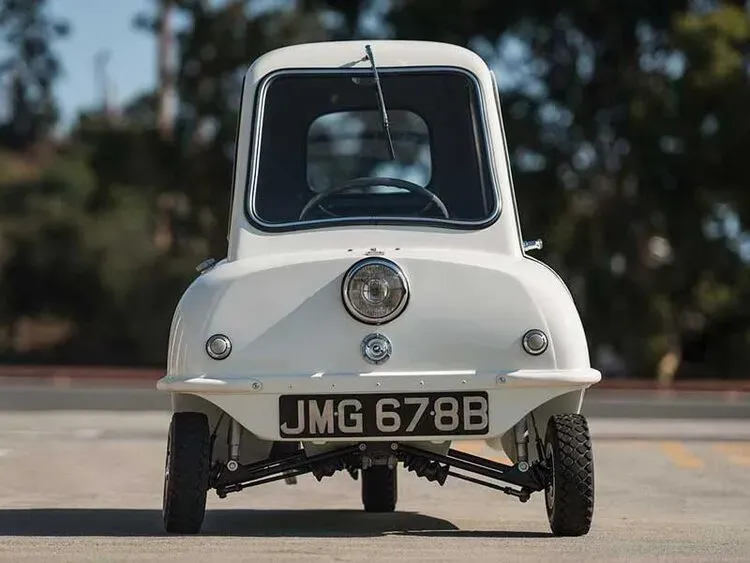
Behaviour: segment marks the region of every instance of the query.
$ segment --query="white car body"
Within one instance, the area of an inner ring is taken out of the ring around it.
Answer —
[[[352,443],[396,441],[443,453],[456,441],[477,439],[517,460],[514,427],[531,413],[540,429],[553,414],[580,412],[585,389],[600,380],[600,373],[591,367],[585,333],[571,295],[562,280],[549,267],[526,254],[519,223],[495,77],[480,57],[463,47],[427,42],[390,41],[348,41],[291,46],[274,51],[258,58],[246,73],[238,131],[227,257],[201,273],[187,289],[177,306],[170,332],[167,371],[157,388],[172,395],[173,411],[205,412],[212,429],[223,413],[242,428],[239,462],[250,463],[266,458],[273,442],[299,440],[308,456]],[[478,88],[490,172],[498,203],[491,222],[479,229],[449,229],[427,224],[319,224],[315,228],[264,230],[248,217],[258,172],[258,149],[265,131],[262,124],[266,77],[289,71],[370,69],[363,52],[371,44],[381,75],[403,68],[453,68],[469,75]],[[322,414],[316,425],[321,435],[301,439],[281,434],[279,400],[282,395],[322,396],[408,393],[416,395],[447,392],[487,392],[488,424],[480,434],[413,435],[404,431],[410,421],[404,419],[393,436],[329,433],[332,417],[338,428],[356,428],[355,410]],[[355,262],[375,256],[398,264],[408,281],[408,305],[397,318],[380,326],[362,323],[348,314],[342,302],[342,279]],[[384,333],[392,344],[390,358],[375,366],[363,357],[362,342],[371,333]],[[525,351],[521,339],[532,328],[546,333],[548,348],[537,356]],[[206,342],[213,335],[224,335],[231,340],[231,354],[219,361],[207,355]],[[215,445],[219,457],[228,455],[227,446],[219,439]],[[528,448],[528,462],[538,459],[536,448]],[[537,438],[532,424],[528,426],[530,444]]]

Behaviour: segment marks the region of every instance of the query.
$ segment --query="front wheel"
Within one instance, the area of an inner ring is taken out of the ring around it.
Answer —
[[[361,491],[364,510],[368,512],[394,512],[397,502],[397,468],[391,469],[384,465],[376,465],[362,471]]]
[[[193,534],[200,532],[204,518],[209,479],[210,447],[210,440],[208,422],[205,414],[196,412],[179,412],[172,415],[168,437],[163,496],[163,521],[165,530],[170,533]]]
[[[558,536],[581,536],[588,533],[592,523],[594,503],[594,469],[592,445],[588,425],[584,416],[579,414],[553,415],[549,420],[545,440],[545,461],[550,470],[551,478],[545,493],[545,498],[548,518],[552,532]]]

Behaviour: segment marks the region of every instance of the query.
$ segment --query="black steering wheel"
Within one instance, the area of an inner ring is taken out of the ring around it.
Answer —
[[[364,177],[362,178],[356,178],[345,183],[331,188],[318,194],[308,201],[300,213],[299,220],[304,219],[311,209],[316,206],[324,199],[331,195],[351,189],[381,185],[390,186],[407,190],[412,193],[417,193],[431,200],[420,212],[426,210],[430,205],[435,204],[447,220],[449,216],[447,208],[437,195],[417,184],[409,181],[395,178],[381,177]],[[327,210],[323,210],[330,215],[334,215]]]

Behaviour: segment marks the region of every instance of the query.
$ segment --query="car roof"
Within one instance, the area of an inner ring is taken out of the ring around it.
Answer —
[[[369,63],[365,57],[365,45],[371,46],[376,64],[379,69],[409,67],[456,67],[467,70],[481,78],[489,78],[489,68],[481,57],[467,48],[452,44],[427,41],[397,40],[352,40],[348,41],[327,41],[299,44],[280,48],[267,52],[256,59],[247,71],[248,82],[256,82],[266,75],[279,70],[292,69],[318,69],[369,68]]]

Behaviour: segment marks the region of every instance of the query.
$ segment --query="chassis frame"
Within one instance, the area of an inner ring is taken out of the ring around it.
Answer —
[[[550,474],[545,460],[541,459],[529,464],[508,465],[451,448],[446,456],[404,443],[395,441],[390,443],[366,442],[339,447],[333,450],[308,457],[302,450],[249,464],[239,464],[231,471],[224,462],[213,462],[208,487],[215,489],[218,496],[223,499],[230,493],[284,479],[288,480],[310,473],[319,481],[340,471],[347,471],[356,481],[359,469],[367,469],[374,465],[386,465],[393,469],[400,461],[405,469],[442,486],[449,476],[491,488],[516,497],[522,502],[526,502],[532,493],[544,490],[550,485]],[[458,469],[518,487],[502,486],[487,480],[479,479],[454,471]]]
[[[273,446],[267,459],[247,464],[230,461],[213,460],[213,452],[221,417],[211,435],[210,440],[211,455],[208,488],[215,490],[218,498],[224,498],[230,493],[284,479],[289,484],[295,484],[297,477],[311,473],[318,482],[341,471],[347,471],[354,480],[358,479],[358,471],[367,469],[375,465],[385,465],[392,470],[401,462],[405,469],[420,477],[443,486],[449,476],[493,489],[518,498],[522,502],[527,502],[532,493],[545,490],[551,485],[552,477],[533,412],[530,417],[535,429],[535,445],[538,458],[529,464],[522,455],[517,463],[510,465],[484,458],[453,448],[442,454],[399,441],[373,442],[364,441],[335,448],[329,451],[308,456],[302,447],[292,452],[278,454]],[[454,471],[456,469],[482,476],[484,480]],[[280,444],[300,446],[294,442],[276,442]],[[229,442],[232,438],[230,430],[227,437]],[[497,485],[498,481],[507,485]]]

